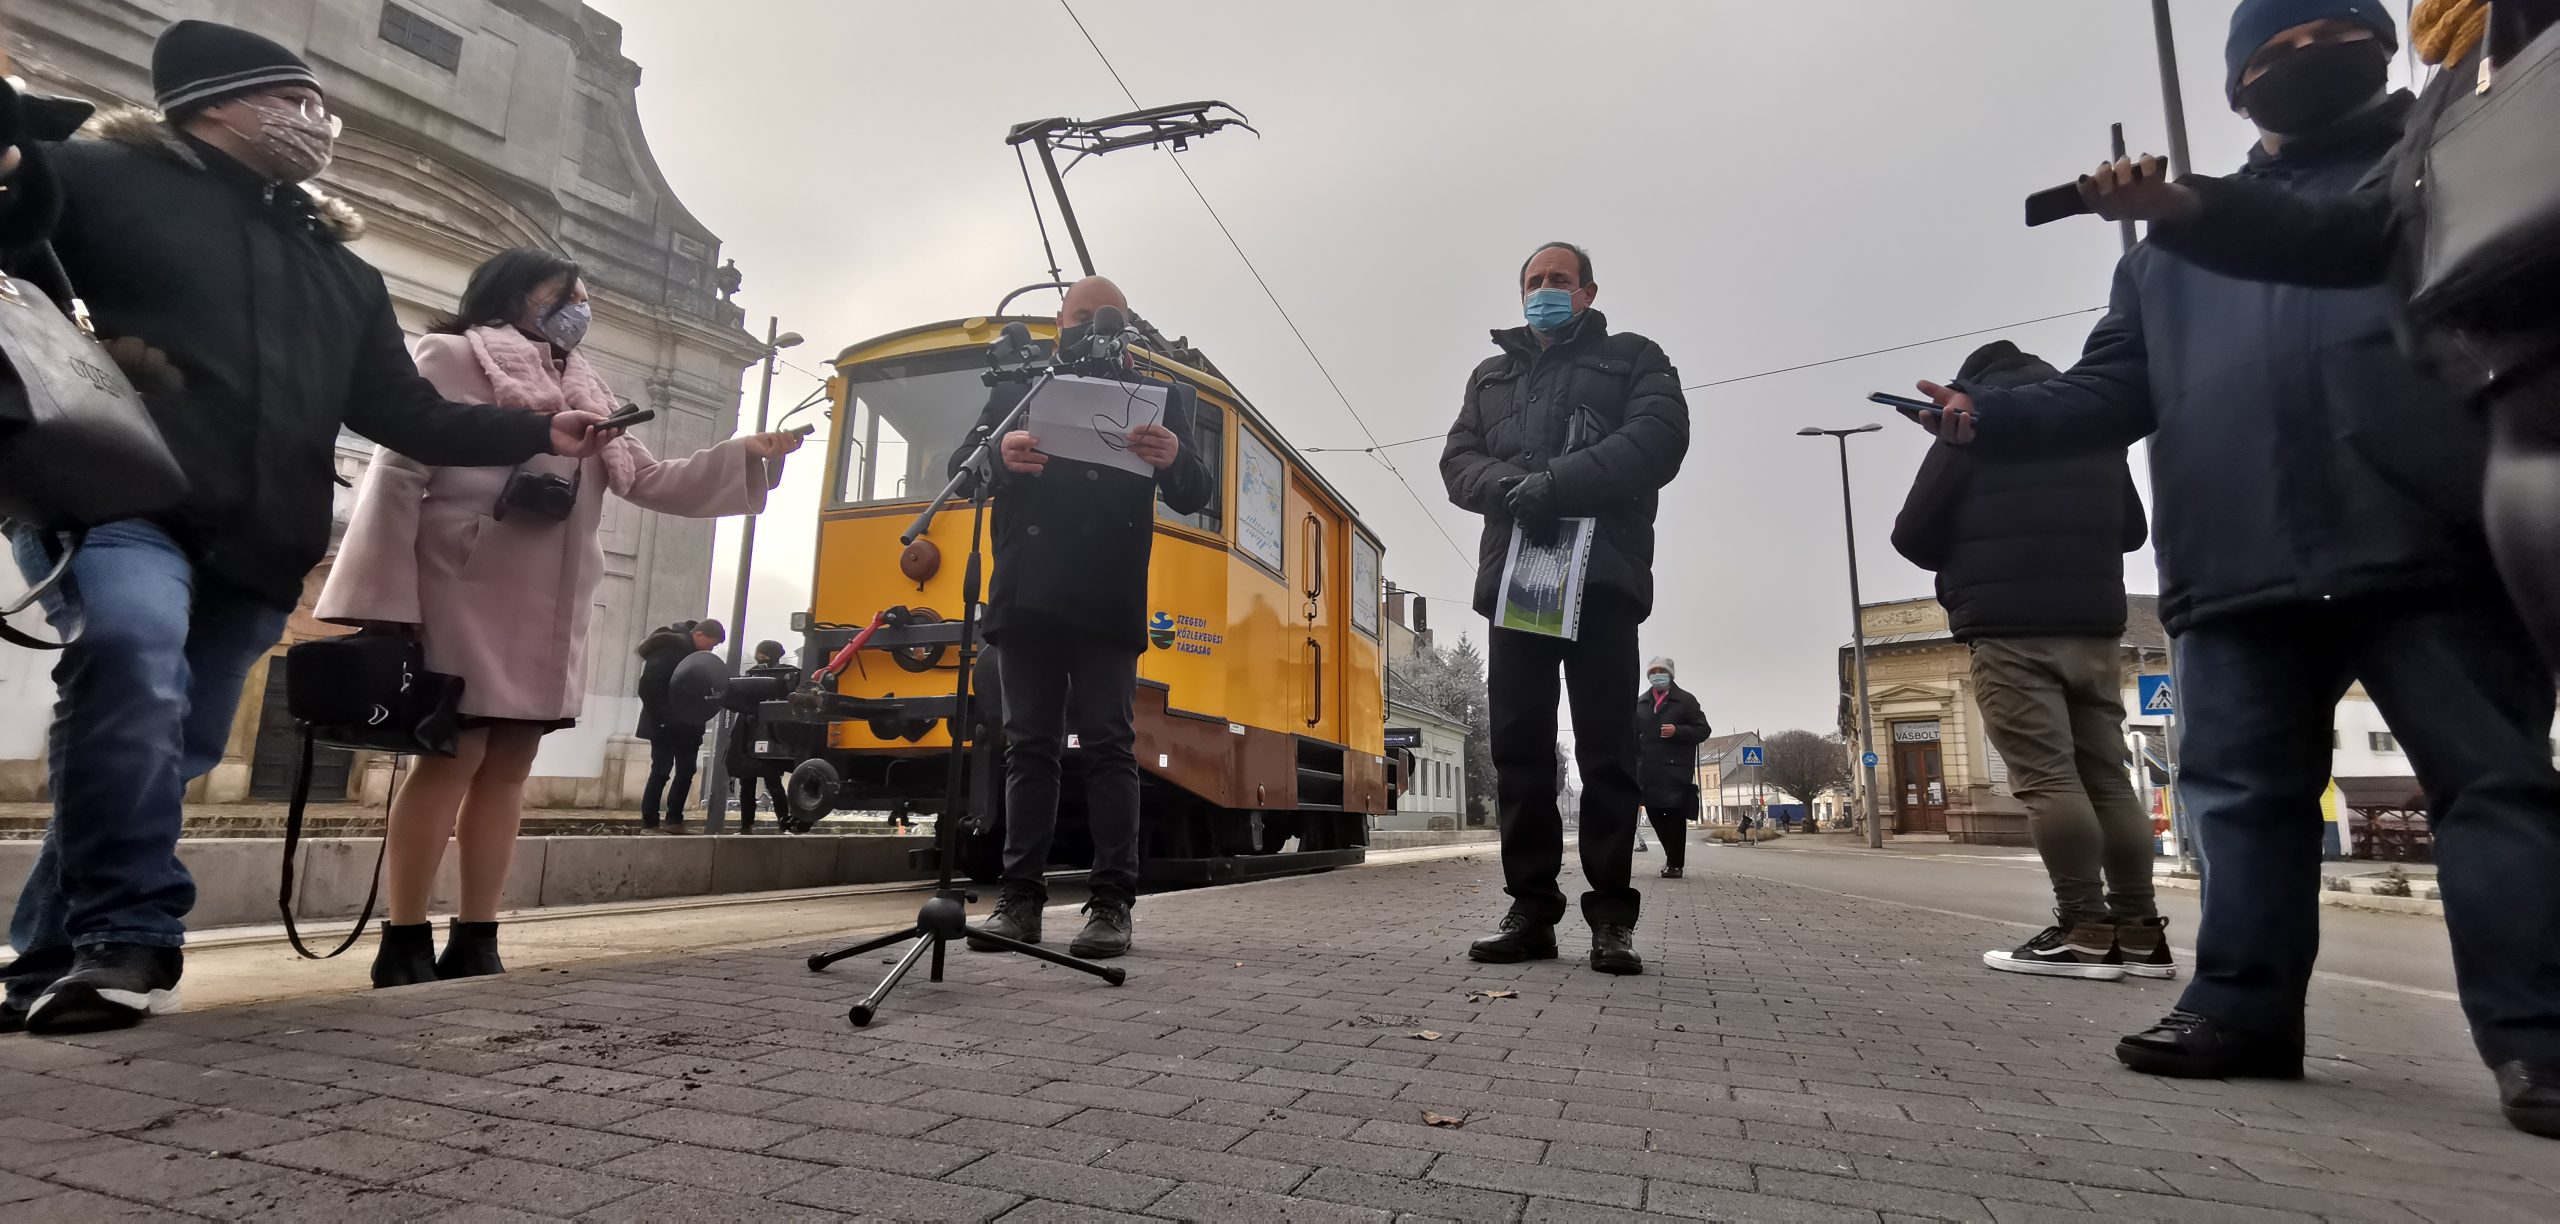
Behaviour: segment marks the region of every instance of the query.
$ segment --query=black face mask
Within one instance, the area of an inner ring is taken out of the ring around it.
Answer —
[[[1064,326],[1060,329],[1057,352],[1070,360],[1084,357],[1084,347],[1090,336],[1092,329],[1090,323]]]
[[[2378,38],[2347,42],[2316,44],[2292,52],[2275,61],[2257,80],[2242,88],[2237,99],[2254,123],[2269,132],[2292,137],[2317,132],[2359,111],[2383,91],[2387,84],[2389,51]]]

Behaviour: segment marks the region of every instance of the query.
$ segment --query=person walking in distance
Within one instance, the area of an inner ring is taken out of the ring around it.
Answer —
[[[652,633],[636,651],[645,662],[637,691],[643,706],[635,734],[651,747],[651,766],[642,796],[642,831],[661,830],[662,800],[665,831],[676,835],[686,831],[682,812],[695,775],[706,727],[671,716],[666,704],[669,684],[678,665],[695,653],[714,651],[725,641],[725,628],[715,619],[679,623]]]
[[[150,84],[158,108],[100,115],[88,137],[39,144],[36,132],[0,131],[0,264],[37,282],[56,303],[85,299],[100,338],[130,376],[189,482],[183,502],[169,513],[94,527],[69,565],[81,606],[50,596],[45,612],[66,636],[85,610],[86,632],[61,653],[48,758],[53,817],[16,904],[0,1029],[68,1033],[126,1026],[175,1008],[195,884],[178,856],[184,789],[222,760],[247,674],[274,647],[330,541],[336,438],[348,429],[428,464],[508,466],[548,453],[584,457],[606,441],[598,414],[577,409],[546,415],[447,401],[416,371],[382,276],[350,248],[364,228],[356,209],[309,186],[330,163],[341,126],[312,67],[281,44],[235,26],[186,19],[167,26],[152,49]],[[34,582],[54,570],[62,543],[40,532],[12,530],[14,562]],[[13,86],[0,82],[0,119],[14,128],[25,113]]]
[[[661,462],[634,438],[617,438],[591,460],[540,460],[517,468],[429,466],[381,451],[370,465],[314,614],[326,621],[415,634],[428,669],[463,680],[456,754],[419,760],[389,808],[385,870],[386,915],[371,979],[377,988],[502,972],[497,919],[521,823],[525,786],[544,736],[574,726],[586,703],[587,636],[606,561],[599,538],[609,496],[654,513],[699,517],[758,511],[801,437],[786,431],[726,440],[691,456]],[[455,311],[434,321],[419,346],[420,370],[444,393],[540,414],[576,407],[610,414],[615,398],[582,351],[591,316],[587,288],[576,264],[547,250],[520,248],[501,252],[475,270]],[[442,955],[436,953],[428,910],[448,842],[458,844],[458,903]]]
[[[777,827],[785,824],[789,811],[787,794],[789,767],[785,762],[756,755],[761,723],[757,713],[740,713],[729,737],[728,770],[739,786],[740,833],[752,833],[757,808],[756,787],[761,782],[774,810]],[[798,689],[802,670],[786,661],[784,648],[779,641],[763,640],[755,647],[754,662],[745,675],[783,680],[787,690]]]
[[[1197,513],[1214,492],[1208,469],[1190,445],[1197,395],[1186,385],[1168,382],[1163,424],[1141,425],[1126,436],[1130,452],[1150,469],[1145,474],[1046,455],[1035,435],[1019,429],[1000,438],[993,505],[994,571],[984,618],[986,638],[996,650],[1006,743],[1005,839],[1000,900],[981,930],[1023,942],[1041,943],[1046,871],[1056,829],[1063,752],[1069,726],[1079,734],[1093,853],[1088,921],[1068,949],[1075,957],[1114,958],[1130,950],[1140,860],[1138,843],[1140,780],[1133,715],[1138,663],[1147,646],[1147,591],[1158,498],[1176,514]],[[1088,277],[1069,288],[1058,316],[1061,351],[1076,351],[1088,341],[1096,312],[1107,306],[1128,316],[1128,299],[1106,278]],[[956,475],[984,437],[1009,416],[1028,391],[1026,383],[999,383],[972,433],[953,452],[949,469]]]
[[[2106,446],[2063,457],[1995,461],[1941,442],[1925,457],[1894,527],[1891,543],[1911,563],[1931,571],[1954,638],[1969,646],[1974,689],[1991,742],[2006,763],[2014,792],[2029,809],[2029,831],[2054,887],[2056,924],[2016,948],[1985,952],[1985,965],[2007,972],[2113,980],[2126,976],[2173,977],[2176,971],[2153,900],[2153,830],[2131,787],[2124,734],[2122,639],[2128,617],[2122,558],[2147,540],[2145,512],[2121,447]],[[2029,386],[2058,376],[2054,367],[1999,340],[1967,357],[1958,381],[1988,387]]]
[[[1618,975],[1643,971],[1633,940],[1642,900],[1629,881],[1637,825],[1639,752],[1626,715],[1625,691],[1639,676],[1638,630],[1652,612],[1654,527],[1659,491],[1676,476],[1688,447],[1689,421],[1676,370],[1660,346],[1637,333],[1613,332],[1594,304],[1598,290],[1589,254],[1560,241],[1533,250],[1516,279],[1526,325],[1493,332],[1497,352],[1470,373],[1440,464],[1452,503],[1483,518],[1474,607],[1492,620],[1515,527],[1533,542],[1553,542],[1565,516],[1596,519],[1577,639],[1497,628],[1490,637],[1488,689],[1503,864],[1511,906],[1496,932],[1471,944],[1470,958],[1496,964],[1554,957],[1567,902],[1560,887],[1563,829],[1558,803],[1558,680],[1569,694],[1581,791],[1579,842],[1592,969]]]
[[[1646,665],[1646,690],[1637,698],[1634,725],[1641,755],[1640,778],[1644,810],[1665,852],[1662,878],[1681,878],[1685,864],[1686,833],[1700,806],[1697,788],[1697,747],[1713,733],[1696,697],[1676,684],[1673,660],[1657,656]]]
[[[2395,343],[2396,295],[2384,287],[2311,289],[2234,280],[2187,261],[2154,238],[2119,263],[2112,301],[2076,366],[2057,380],[2013,388],[1925,385],[1940,438],[1996,456],[2067,453],[2151,437],[2155,540],[2183,734],[2180,793],[2196,823],[2205,871],[2193,979],[2168,1017],[2118,1042],[2117,1058],[2140,1072],[2190,1078],[2301,1076],[2307,990],[2318,954],[2321,827],[2337,701],[2360,682],[2398,737],[2427,796],[2461,1001],[2511,1125],[2560,1138],[2560,888],[2560,776],[2551,763],[2554,681],[2493,565],[2482,509],[2487,431],[2445,384],[2423,373]],[[2316,200],[2356,193],[2400,139],[2416,100],[2386,86],[2395,30],[2385,5],[2369,0],[2246,0],[2233,13],[2227,58],[2229,98],[2262,134],[2234,181]]]

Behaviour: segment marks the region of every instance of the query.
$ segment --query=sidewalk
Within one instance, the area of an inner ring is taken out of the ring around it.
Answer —
[[[1462,948],[1503,906],[1492,857],[1456,858],[1147,898],[1124,989],[1023,960],[955,953],[947,983],[910,979],[870,1030],[848,1028],[843,1010],[882,970],[883,953],[812,976],[802,958],[830,942],[551,970],[387,992],[193,1013],[77,1043],[0,1037],[0,1208],[13,1218],[599,1219],[1362,1220],[1844,1219],[2525,1220],[2560,1216],[2560,1146],[2507,1130],[2452,1006],[2325,982],[2315,988],[2313,1077],[2300,1085],[2159,1082],[2114,1067],[2111,1040],[2167,1010],[2176,985],[2050,981],[1985,973],[1973,952],[2012,933],[1940,914],[1723,874],[1701,853],[1684,881],[1645,879],[1647,976],[1605,979],[1575,963],[1472,966]],[[1048,930],[1061,943],[1075,915],[1056,911]]]

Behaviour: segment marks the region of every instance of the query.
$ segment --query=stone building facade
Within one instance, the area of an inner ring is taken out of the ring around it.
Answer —
[[[676,200],[643,139],[635,95],[641,70],[620,52],[620,25],[575,0],[11,0],[0,34],[30,88],[117,106],[150,104],[147,64],[154,39],[170,22],[191,17],[226,21],[268,35],[309,59],[347,129],[321,185],[365,212],[370,228],[355,249],[385,274],[403,326],[414,336],[456,301],[472,268],[504,247],[531,246],[562,252],[581,263],[595,302],[595,322],[585,351],[619,396],[657,411],[635,434],[657,454],[688,454],[735,431],[743,370],[763,353],[723,290],[718,239]],[[713,524],[648,515],[616,500],[602,524],[607,576],[594,598],[587,700],[576,728],[547,737],[528,798],[535,805],[617,806],[636,793],[648,754],[627,736],[636,719],[634,645],[650,626],[707,613]],[[289,775],[279,649],[251,676],[227,758],[190,796],[201,802],[276,797]],[[41,796],[44,727],[52,692],[45,661],[25,652],[0,652],[0,801]],[[381,793],[388,763],[335,759],[319,775],[320,795]],[[307,616],[327,565],[313,576],[284,644],[332,631]],[[373,446],[342,434],[337,459],[342,475],[360,477]],[[354,497],[342,490],[337,509],[341,528]]]

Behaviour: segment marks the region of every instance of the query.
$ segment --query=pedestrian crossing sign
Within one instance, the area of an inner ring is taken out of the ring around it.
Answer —
[[[2148,715],[2173,715],[2175,710],[2171,676],[2166,674],[2146,674],[2139,677],[2139,697],[2141,713]]]
[[[1741,764],[1746,767],[1764,765],[1763,749],[1758,746],[1746,746],[1741,749]]]

